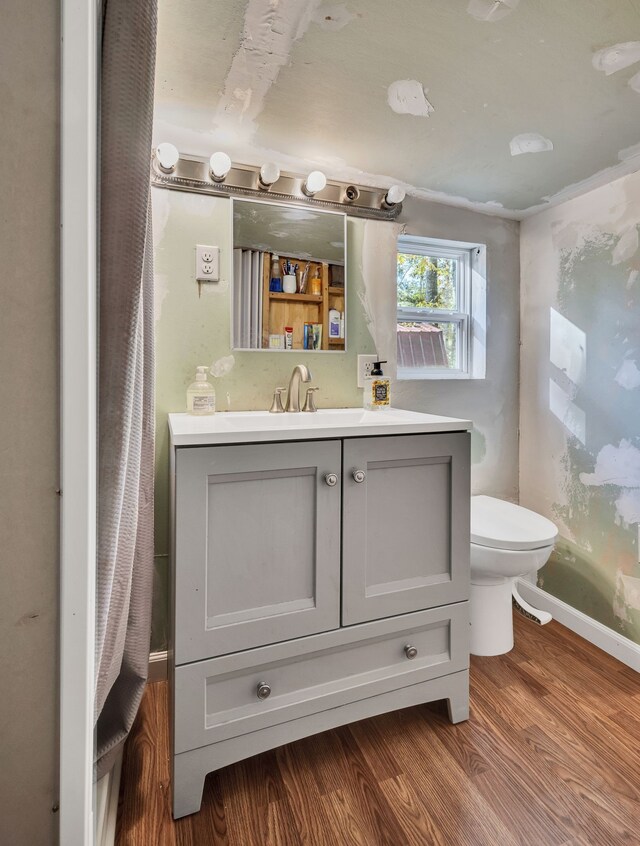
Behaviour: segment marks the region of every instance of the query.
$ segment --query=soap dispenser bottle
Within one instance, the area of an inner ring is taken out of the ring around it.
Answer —
[[[390,403],[390,380],[384,376],[381,365],[388,363],[385,361],[375,361],[372,368],[369,378],[365,381],[364,396],[364,401],[363,405],[366,410],[377,410],[381,408],[388,407]]]
[[[187,412],[194,415],[209,415],[214,414],[216,409],[215,390],[212,384],[207,380],[207,376],[209,369],[207,366],[197,366],[196,371],[195,381],[190,384],[187,390]]]

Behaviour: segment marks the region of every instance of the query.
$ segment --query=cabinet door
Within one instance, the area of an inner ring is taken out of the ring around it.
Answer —
[[[175,615],[175,663],[180,664],[331,629],[339,626],[340,514],[341,502],[341,449],[337,440],[301,443],[178,448],[176,462]],[[334,473],[338,480],[330,487],[325,476]]]
[[[469,433],[356,438],[344,442],[342,622],[347,625],[418,610],[467,599],[469,594],[470,510]]]

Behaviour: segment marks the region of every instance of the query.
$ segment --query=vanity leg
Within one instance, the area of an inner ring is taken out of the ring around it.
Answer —
[[[458,723],[469,719],[469,670],[461,672],[455,673],[448,678],[450,685],[449,693],[447,697],[448,714],[451,723]]]
[[[203,795],[204,782],[208,771],[203,771],[202,769],[189,753],[184,753],[175,757],[173,764],[172,790],[173,794],[173,818],[177,819],[200,811]]]

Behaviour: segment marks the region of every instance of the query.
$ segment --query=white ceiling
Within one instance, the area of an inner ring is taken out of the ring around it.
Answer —
[[[225,149],[235,161],[258,164],[269,158],[289,170],[304,172],[309,166],[320,166],[330,178],[380,185],[402,182],[412,193],[515,217],[640,167],[640,0],[354,0],[336,4],[317,0],[159,0],[155,141],[173,141],[183,153],[207,156],[216,149]]]
[[[239,199],[234,201],[233,213],[234,221],[234,248],[257,249],[306,260],[318,260],[336,264],[345,264],[345,215],[341,214],[266,202],[256,202]]]

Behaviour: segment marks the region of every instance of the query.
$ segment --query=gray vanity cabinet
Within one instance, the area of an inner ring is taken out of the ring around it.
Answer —
[[[444,420],[449,429],[417,434],[358,436],[209,445],[202,442],[198,424],[192,423],[195,442],[175,443],[172,432],[173,620],[170,654],[173,815],[177,818],[199,810],[206,773],[279,745],[350,722],[427,701],[447,699],[452,723],[468,719],[469,613],[469,435],[463,421]]]
[[[438,606],[468,598],[469,584],[469,534],[461,528],[470,525],[469,433],[453,433],[353,439],[344,441],[342,609],[342,624],[348,625]]]
[[[175,661],[181,664],[328,630],[339,626],[340,567],[341,447],[339,440],[179,449],[176,460],[176,503],[175,552],[180,571],[175,586]]]

